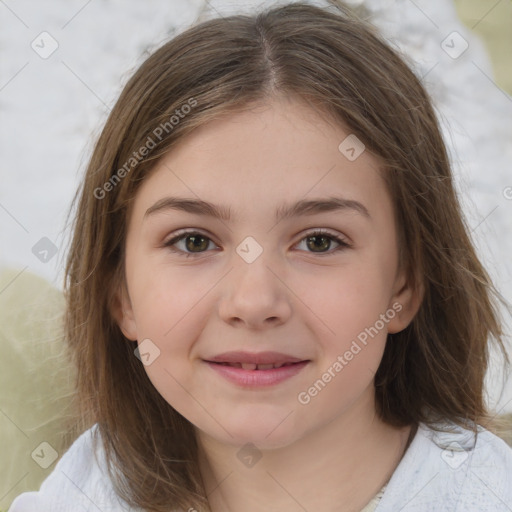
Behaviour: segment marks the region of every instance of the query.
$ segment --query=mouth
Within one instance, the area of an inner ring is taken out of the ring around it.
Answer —
[[[248,353],[244,352],[228,352],[203,361],[225,378],[236,384],[247,387],[254,386],[265,386],[277,384],[297,374],[312,361],[308,359],[303,359],[275,352]]]
[[[224,352],[208,359],[205,359],[206,362],[239,368],[246,370],[269,370],[304,362],[310,359],[303,359],[283,353],[269,351],[265,352],[253,353],[241,351]]]
[[[280,368],[284,366],[292,366],[306,361],[283,363],[258,364],[254,363],[243,363],[239,362],[235,363],[221,362],[211,361],[207,361],[207,362],[220,365],[233,367],[236,368],[240,368],[244,370],[271,370],[276,368]]]

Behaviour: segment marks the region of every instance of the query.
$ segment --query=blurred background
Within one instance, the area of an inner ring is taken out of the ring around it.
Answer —
[[[64,303],[61,292],[68,231],[65,218],[94,143],[109,112],[126,81],[152,50],[196,21],[283,2],[176,0],[151,0],[147,2],[112,0],[0,0],[0,203],[0,510],[6,510],[15,496],[26,490],[36,490],[77,434],[69,429],[73,416],[73,370],[67,362],[61,327]],[[471,234],[486,267],[506,300],[512,300],[512,0],[355,0],[347,3],[365,9],[387,39],[407,55],[411,66],[422,79],[438,110]],[[488,375],[489,406],[500,415],[512,413],[512,382],[495,361]]]
[[[484,0],[455,0],[455,6],[458,14],[464,25],[480,38],[488,52],[492,64],[496,84],[510,95],[512,94],[512,2],[508,1]]]

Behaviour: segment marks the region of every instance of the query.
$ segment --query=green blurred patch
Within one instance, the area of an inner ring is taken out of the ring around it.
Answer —
[[[496,426],[496,434],[508,443],[512,448],[512,412],[498,417],[496,421],[497,425]]]
[[[60,457],[72,442],[76,434],[68,432],[68,424],[72,426],[72,404],[74,373],[67,359],[62,332],[62,316],[64,309],[64,299],[62,293],[41,278],[26,271],[0,269],[0,324],[0,387],[2,391],[0,399],[0,508],[7,509],[16,496],[25,491],[38,490],[42,482],[55,467],[56,460],[45,470],[30,456],[43,441],[49,443]],[[33,456],[43,465],[51,459]]]
[[[512,68],[511,64],[512,46],[512,0],[455,0],[455,5],[459,16],[463,23],[480,37],[488,52],[493,66],[497,85],[512,96]]]

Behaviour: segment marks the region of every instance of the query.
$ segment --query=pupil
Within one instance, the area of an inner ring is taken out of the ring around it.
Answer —
[[[315,243],[313,243],[313,248],[322,248],[327,249],[330,243],[330,240],[325,236],[312,236],[308,237],[308,242],[312,241],[313,240],[323,239],[324,243],[325,241],[326,243],[319,245]],[[323,244],[323,248],[322,246]]]
[[[188,250],[192,250],[192,252],[194,248],[198,248],[201,249],[201,245],[196,243],[197,240],[201,240],[204,242],[206,239],[202,236],[198,236],[190,235],[187,237],[187,241],[192,240],[191,244],[187,242],[186,244]],[[206,249],[208,244],[207,243],[205,244],[207,245],[202,248]]]

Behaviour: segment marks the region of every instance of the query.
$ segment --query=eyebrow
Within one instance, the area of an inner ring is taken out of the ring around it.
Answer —
[[[290,205],[285,204],[277,208],[275,214],[275,221],[278,222],[288,218],[306,215],[313,215],[325,212],[342,211],[352,211],[358,213],[367,218],[372,219],[368,210],[362,203],[355,200],[341,197],[330,197],[325,198],[302,200]],[[227,221],[231,220],[231,210],[221,205],[215,205],[206,201],[191,198],[175,197],[164,197],[158,201],[145,212],[144,219],[156,213],[162,213],[168,210],[174,210],[187,212],[193,214],[207,216]]]

